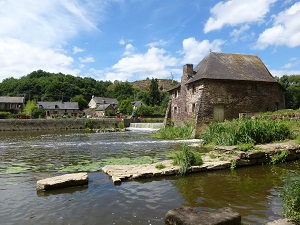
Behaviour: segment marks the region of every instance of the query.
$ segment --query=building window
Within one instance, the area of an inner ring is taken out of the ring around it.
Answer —
[[[174,107],[174,113],[177,114],[178,112],[178,111],[177,107]]]
[[[192,105],[192,110],[193,114],[195,112],[195,108],[196,106],[194,102]]]
[[[251,86],[251,95],[253,96],[257,96],[258,94],[258,85],[256,84],[252,85]]]
[[[192,94],[195,94],[196,90],[195,84],[193,84],[192,87]]]

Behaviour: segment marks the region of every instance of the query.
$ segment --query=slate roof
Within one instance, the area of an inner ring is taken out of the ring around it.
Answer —
[[[178,84],[174,86],[168,90],[167,89],[168,92],[176,89],[182,86],[180,85],[182,84]]]
[[[93,97],[93,98],[97,105],[98,104],[114,104],[118,105],[118,103],[117,99],[113,98],[101,97]]]
[[[259,57],[254,55],[237,54],[227,53],[222,53],[210,52],[193,70],[197,73],[186,83],[191,83],[198,80],[205,79],[231,80],[251,81],[270,82],[277,82],[273,77],[269,71]]]
[[[146,105],[141,101],[136,101],[132,102],[132,104],[133,107],[138,107],[142,105]]]
[[[100,105],[96,110],[97,111],[104,111],[110,106],[112,105],[110,104],[102,104],[104,105]]]
[[[0,96],[0,103],[24,103],[25,98],[23,97],[14,97],[4,96]]]
[[[59,109],[66,110],[64,109],[71,110],[79,110],[78,102],[37,102],[38,107],[41,107],[45,109]]]

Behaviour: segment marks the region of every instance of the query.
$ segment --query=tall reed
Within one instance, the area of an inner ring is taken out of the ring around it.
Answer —
[[[192,139],[193,137],[193,135],[194,127],[188,124],[184,125],[186,126],[167,126],[156,131],[153,136],[154,138],[163,139]]]
[[[291,129],[284,122],[268,119],[258,119],[254,120],[250,119],[243,119],[237,120],[227,121],[223,123],[212,122],[207,129],[204,134],[200,137],[203,141],[204,144],[212,143],[218,145],[235,145],[245,143],[251,143],[258,144],[269,143],[274,141],[278,141],[290,138],[291,136]]]

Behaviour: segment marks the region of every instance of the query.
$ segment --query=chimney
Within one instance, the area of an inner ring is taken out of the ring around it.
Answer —
[[[193,64],[187,64],[183,66],[183,73],[181,79],[181,83],[182,85],[186,83],[191,77],[192,79],[193,73],[194,75],[193,70]]]

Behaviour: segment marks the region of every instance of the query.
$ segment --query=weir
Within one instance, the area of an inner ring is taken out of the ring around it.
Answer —
[[[127,128],[130,129],[152,129],[157,130],[163,127],[163,123],[130,123],[130,127]]]

